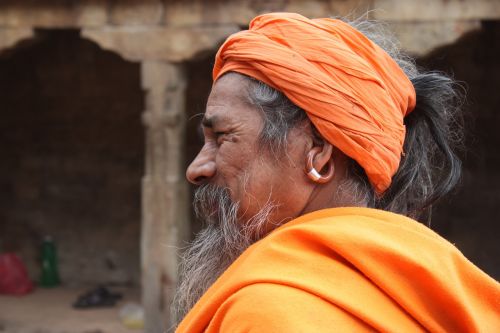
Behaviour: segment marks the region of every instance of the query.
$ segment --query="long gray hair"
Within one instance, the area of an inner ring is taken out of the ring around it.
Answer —
[[[369,207],[395,212],[414,218],[430,222],[430,209],[433,204],[454,188],[461,176],[461,162],[455,151],[460,145],[462,137],[462,119],[460,107],[462,99],[458,85],[450,78],[442,73],[434,72],[423,72],[419,70],[412,59],[401,52],[398,42],[382,23],[364,20],[357,20],[349,23],[385,50],[400,66],[413,84],[416,91],[417,101],[415,109],[405,118],[406,132],[404,147],[405,156],[402,157],[399,168],[392,180],[391,187],[381,196],[377,196],[372,188],[364,171],[354,160],[350,160],[349,177],[339,190],[349,189],[355,200]],[[309,121],[304,111],[294,104],[282,93],[255,79],[250,78],[249,93],[251,101],[264,114],[265,124],[260,136],[261,145],[272,151],[275,156],[281,155],[286,151],[287,135],[290,130],[305,121]]]

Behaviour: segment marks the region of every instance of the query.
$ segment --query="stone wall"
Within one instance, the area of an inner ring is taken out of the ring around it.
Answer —
[[[81,39],[77,31],[68,30],[56,31],[38,31],[34,40],[0,56],[0,134],[0,149],[2,156],[0,166],[0,245],[3,249],[20,253],[27,264],[31,276],[36,279],[39,273],[39,244],[44,235],[53,235],[59,250],[60,271],[63,282],[72,284],[109,282],[139,284],[140,189],[144,156],[144,131],[139,118],[143,109],[143,93],[140,87],[140,65],[127,62],[115,54],[103,51],[94,43]]]
[[[32,28],[82,28],[82,35],[99,43],[102,47],[115,50],[119,49],[122,56],[136,61],[151,60],[180,61],[190,59],[198,53],[212,48],[230,34],[247,25],[252,18],[259,14],[271,11],[297,12],[309,17],[341,16],[351,18],[363,16],[386,21],[393,27],[404,48],[415,54],[424,54],[437,46],[452,42],[468,31],[477,29],[483,19],[500,19],[500,7],[497,0],[427,0],[423,1],[403,0],[209,0],[192,0],[188,1],[174,0],[90,0],[84,1],[68,0],[25,1],[5,0],[0,2],[0,48],[11,46],[21,39],[30,38]]]

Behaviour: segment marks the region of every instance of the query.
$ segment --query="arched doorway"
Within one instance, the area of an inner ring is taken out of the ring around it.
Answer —
[[[139,287],[140,277],[141,181],[144,171],[144,129],[140,119],[144,107],[144,94],[140,85],[140,65],[126,61],[116,54],[102,49],[93,42],[80,38],[78,30],[38,30],[34,38],[0,54],[0,150],[2,154],[0,161],[0,246],[3,251],[12,251],[21,255],[28,268],[31,279],[37,280],[40,272],[39,248],[42,237],[49,235],[54,239],[58,250],[60,275],[64,286],[75,287],[94,286],[100,284]]]

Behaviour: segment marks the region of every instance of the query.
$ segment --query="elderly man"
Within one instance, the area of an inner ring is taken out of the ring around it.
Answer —
[[[358,28],[336,19],[308,19],[297,14],[276,13],[259,16],[251,22],[249,30],[232,35],[219,49],[213,71],[214,83],[202,122],[205,144],[186,172],[188,180],[199,186],[195,194],[195,210],[207,224],[185,254],[174,309],[180,323],[176,332],[426,332],[500,332],[500,285],[472,264],[451,244],[414,219],[428,219],[430,206],[454,186],[460,174],[460,163],[452,149],[455,93],[450,79],[434,73],[419,73],[411,61],[399,54],[395,46],[368,23],[358,23]]]

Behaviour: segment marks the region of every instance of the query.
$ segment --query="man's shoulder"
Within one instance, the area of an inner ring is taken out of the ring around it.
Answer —
[[[263,328],[267,332],[311,332],[311,328],[315,332],[331,331],[332,327],[336,327],[341,333],[344,329],[349,331],[370,332],[370,328],[335,305],[318,296],[298,288],[286,285],[274,283],[256,283],[244,287],[237,291],[220,306],[210,326],[217,327],[218,332],[262,332]]]

